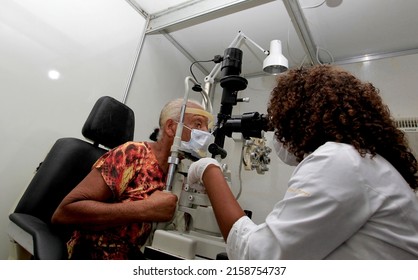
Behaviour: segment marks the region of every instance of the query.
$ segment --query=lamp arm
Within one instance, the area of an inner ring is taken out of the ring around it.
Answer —
[[[217,63],[208,75],[204,78],[204,82],[213,84],[215,80],[215,77],[218,75],[221,68],[221,64],[219,63]]]
[[[254,41],[250,38],[242,33],[242,36],[244,36],[244,40],[245,39],[249,41],[253,44],[264,53],[264,54],[269,55],[270,52],[268,51],[270,50],[266,50],[264,49]]]

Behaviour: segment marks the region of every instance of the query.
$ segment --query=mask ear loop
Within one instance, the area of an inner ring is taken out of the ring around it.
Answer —
[[[187,128],[188,130],[192,131],[192,128],[189,127],[184,124],[183,123],[183,128]],[[175,120],[173,120],[175,123],[180,124],[180,122]]]

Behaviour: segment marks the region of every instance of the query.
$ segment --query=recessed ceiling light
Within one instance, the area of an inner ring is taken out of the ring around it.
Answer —
[[[53,80],[55,80],[59,79],[60,75],[60,73],[58,71],[54,70],[50,70],[48,73],[48,77]]]

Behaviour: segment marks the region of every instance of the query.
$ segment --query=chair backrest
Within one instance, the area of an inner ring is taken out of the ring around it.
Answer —
[[[82,129],[82,135],[94,143],[75,138],[62,138],[57,140],[40,166],[17,205],[14,212],[10,216],[10,220],[19,219],[18,215],[12,216],[16,213],[31,215],[41,220],[47,224],[51,224],[50,220],[54,211],[62,200],[90,171],[92,166],[96,160],[108,150],[133,139],[135,122],[134,117],[134,112],[124,104],[107,95],[99,99],[94,106]]]
[[[93,141],[96,145],[100,144],[109,148],[113,148],[128,141],[133,140],[134,134],[135,118],[132,109],[113,98],[106,96],[97,100],[82,129],[83,136]]]

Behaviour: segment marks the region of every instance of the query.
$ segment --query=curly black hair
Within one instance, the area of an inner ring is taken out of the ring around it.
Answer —
[[[267,110],[270,124],[275,131],[276,138],[280,141],[301,161],[306,154],[311,153],[327,141],[351,144],[364,157],[368,152],[372,157],[377,154],[381,155],[395,167],[414,190],[418,190],[417,161],[410,149],[403,132],[397,128],[388,106],[384,104],[379,94],[379,90],[370,83],[361,81],[350,73],[338,67],[329,65],[320,65],[307,68],[289,70],[277,78],[277,85],[272,91]]]

